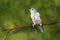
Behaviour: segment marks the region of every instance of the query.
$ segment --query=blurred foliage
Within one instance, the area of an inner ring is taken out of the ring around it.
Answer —
[[[35,28],[30,27],[21,29],[22,28],[17,29],[13,31],[8,35],[6,39],[3,38],[6,36],[6,33],[2,31],[5,29],[13,28],[17,26],[25,25],[28,24],[26,25],[31,24],[32,24],[31,18],[30,17],[30,13],[28,9],[32,7],[36,8],[40,13],[41,15],[41,17],[43,21],[43,23],[50,22],[59,21],[60,19],[60,0],[0,0],[0,40],[60,40],[59,36],[60,38],[60,30],[59,32],[60,28],[60,23],[59,23],[52,25],[45,25],[46,29],[46,32],[42,33],[40,31],[37,27]]]

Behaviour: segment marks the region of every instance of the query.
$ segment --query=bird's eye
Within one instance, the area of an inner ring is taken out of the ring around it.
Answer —
[[[33,9],[32,8],[32,10],[33,10]]]

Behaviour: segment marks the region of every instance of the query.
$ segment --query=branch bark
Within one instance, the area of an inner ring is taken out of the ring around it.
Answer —
[[[31,25],[33,24],[29,24],[29,25],[17,26],[15,28],[7,29],[3,30],[9,33],[11,30],[14,30],[18,28],[29,27],[33,26]],[[58,23],[60,23],[60,21],[55,21],[57,22],[51,22],[45,23],[42,25],[50,25]],[[34,25],[37,27],[39,24]]]

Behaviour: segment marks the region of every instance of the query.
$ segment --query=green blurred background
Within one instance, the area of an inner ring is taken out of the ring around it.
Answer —
[[[15,28],[13,27],[24,25],[32,24],[31,18],[30,17],[30,13],[28,9],[32,7],[36,8],[39,12],[40,12],[43,23],[49,22],[53,22],[58,21],[60,20],[60,0],[0,0],[0,40],[60,40],[60,23],[58,23],[51,25],[45,25],[46,29],[46,32],[42,33],[40,31],[37,27],[33,28],[31,27],[19,28],[13,31],[11,31],[7,36],[6,32],[3,32],[4,29]]]

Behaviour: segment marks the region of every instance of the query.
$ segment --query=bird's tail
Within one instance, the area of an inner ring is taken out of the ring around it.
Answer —
[[[45,28],[41,22],[40,26],[38,26],[41,31],[41,32],[45,32],[46,31]]]

